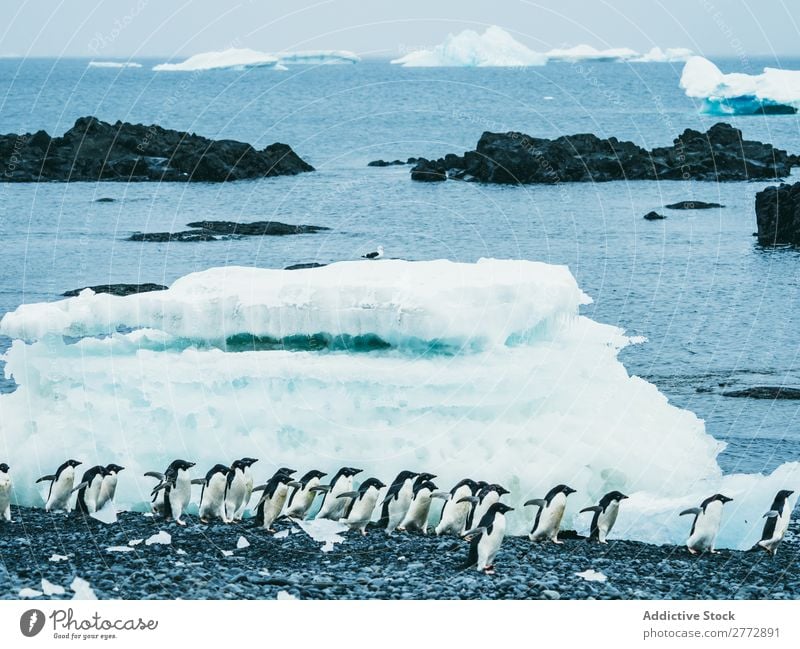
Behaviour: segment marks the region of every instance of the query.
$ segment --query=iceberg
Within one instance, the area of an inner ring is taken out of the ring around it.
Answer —
[[[693,56],[686,61],[679,84],[688,97],[702,99],[701,112],[716,115],[738,115],[795,113],[800,105],[800,71],[765,67],[761,74],[753,75],[742,73],[722,73],[716,65],[707,59],[699,56]]]
[[[583,44],[568,48],[559,48],[548,51],[545,55],[549,61],[570,62],[586,61],[593,62],[614,62],[631,60],[640,57],[639,53],[634,50],[627,48],[612,48],[600,50],[588,45]]]
[[[152,68],[156,71],[197,71],[230,69],[239,70],[260,67],[270,68],[276,70],[286,70],[288,65],[352,64],[360,61],[360,57],[352,52],[344,50],[315,50],[291,52],[267,53],[249,49],[230,48],[223,51],[214,51],[195,55],[179,63],[161,63]]]
[[[654,47],[646,53],[631,59],[631,62],[644,63],[663,63],[684,62],[693,56],[693,51],[686,48],[668,48],[664,50],[658,47]]]
[[[447,488],[466,475],[503,484],[510,492],[509,533],[526,533],[535,513],[521,505],[563,481],[576,489],[566,512],[566,525],[580,531],[590,522],[578,511],[614,488],[628,493],[611,537],[662,543],[684,543],[691,522],[677,514],[719,491],[735,499],[726,508],[718,546],[745,549],[758,538],[763,515],[779,488],[800,489],[800,463],[786,463],[769,475],[723,475],[716,458],[725,445],[711,437],[695,414],[676,407],[650,383],[627,372],[617,354],[633,341],[618,328],[580,315],[580,307],[590,301],[566,267],[528,261],[483,259],[475,263],[388,260],[335,263],[321,268],[291,271],[236,267],[216,268],[184,276],[165,291],[120,297],[89,292],[58,302],[24,305],[2,317],[0,332],[15,339],[4,356],[6,375],[17,382],[16,392],[0,395],[0,436],[6,448],[27,450],[14,459],[16,499],[27,506],[43,504],[34,484],[42,466],[57,466],[69,453],[89,464],[116,462],[128,467],[117,488],[116,503],[134,508],[146,504],[153,481],[139,476],[180,456],[198,463],[197,476],[214,464],[249,454],[275,466],[297,464],[330,472],[345,464],[385,480],[411,466],[438,474],[437,484]],[[334,542],[325,529],[325,549]]]
[[[89,68],[108,68],[113,69],[136,68],[142,68],[142,64],[135,62],[107,61],[91,61],[87,64]]]
[[[489,26],[482,35],[472,30],[465,30],[456,35],[449,34],[444,42],[431,49],[416,50],[390,62],[407,67],[450,67],[455,66],[478,67],[512,67],[539,66],[547,64],[547,56],[529,49],[514,39],[508,32],[497,26]]]

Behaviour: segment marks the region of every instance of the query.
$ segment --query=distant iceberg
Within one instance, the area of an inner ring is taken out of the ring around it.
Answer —
[[[130,68],[140,68],[143,66],[139,63],[133,62],[109,61],[90,61],[87,67],[94,68],[111,68],[115,69]]]
[[[658,47],[654,47],[648,52],[630,60],[633,62],[646,63],[663,63],[684,62],[693,56],[692,50],[685,48],[668,48],[664,50]]]
[[[800,102],[800,71],[765,68],[761,74],[753,75],[742,73],[723,74],[714,63],[700,56],[692,56],[685,64],[679,85],[689,97],[703,99],[701,112],[716,115],[739,115],[795,113]]]
[[[267,53],[249,49],[230,48],[226,50],[210,52],[195,55],[179,63],[164,63],[154,66],[154,71],[195,71],[228,69],[241,70],[250,68],[261,67],[271,68],[277,70],[285,70],[287,65],[310,65],[356,63],[361,60],[355,53],[344,50],[315,50],[291,52]]]
[[[490,25],[482,35],[472,30],[465,30],[456,35],[450,34],[444,42],[431,49],[424,49],[411,52],[400,58],[393,60],[392,63],[408,67],[504,67],[539,66],[547,64],[547,56],[529,49],[517,41],[502,28]]]
[[[583,44],[571,48],[563,49],[553,49],[546,53],[546,57],[551,61],[572,62],[582,61],[605,62],[627,61],[640,57],[639,53],[629,48],[614,48],[599,50],[591,46]]]

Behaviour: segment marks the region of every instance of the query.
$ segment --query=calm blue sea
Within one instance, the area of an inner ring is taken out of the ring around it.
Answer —
[[[568,265],[593,301],[584,314],[649,339],[621,353],[628,371],[651,380],[676,404],[702,416],[711,434],[730,443],[721,460],[726,471],[763,471],[800,457],[800,402],[728,399],[719,394],[723,386],[800,385],[798,317],[800,290],[800,251],[760,249],[755,242],[754,196],[766,183],[623,182],[542,187],[501,187],[452,182],[432,184],[411,183],[407,167],[367,168],[369,160],[441,155],[473,148],[483,130],[520,130],[538,137],[586,132],[632,140],[646,147],[667,144],[686,127],[704,129],[720,119],[702,115],[678,87],[681,64],[556,64],[526,69],[403,69],[378,60],[343,66],[295,67],[286,72],[263,69],[193,73],[152,73],[155,61],[141,60],[142,69],[90,69],[85,59],[0,59],[0,132],[46,131],[59,135],[81,116],[159,124],[216,138],[234,138],[262,146],[276,141],[287,142],[318,171],[300,176],[218,185],[93,183],[0,185],[0,315],[26,302],[54,300],[66,289],[108,282],[170,282],[192,271],[225,264],[283,267],[292,263],[352,259],[382,243],[391,257],[469,261],[485,256],[524,258]],[[281,221],[331,226],[328,234],[199,243],[137,243],[124,241],[131,232],[176,230],[197,219]],[[729,118],[746,135],[800,153],[800,122],[796,116]],[[667,221],[645,222],[642,214],[670,202],[690,198],[724,203],[725,210],[669,212]],[[717,61],[725,71],[736,70],[740,61]],[[775,62],[750,60],[751,73]],[[783,67],[800,69],[800,61],[783,61]],[[115,203],[94,203],[98,197],[114,197]],[[14,389],[7,379],[0,389]]]

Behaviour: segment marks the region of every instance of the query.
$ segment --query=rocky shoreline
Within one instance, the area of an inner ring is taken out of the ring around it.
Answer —
[[[191,133],[167,129],[154,125],[132,124],[119,121],[111,124],[90,116],[80,118],[62,137],[53,137],[41,130],[35,133],[0,135],[0,162],[5,170],[4,182],[81,181],[96,181],[219,182],[296,174],[313,171],[313,167],[304,161],[286,144],[274,143],[259,151],[249,144],[231,140],[213,140]]]
[[[677,180],[734,181],[783,178],[789,175],[792,167],[800,164],[799,158],[769,144],[742,139],[741,131],[725,123],[717,123],[704,133],[688,128],[673,141],[673,146],[655,148],[649,151],[629,141],[621,141],[614,137],[603,139],[593,134],[580,134],[560,137],[554,140],[533,137],[519,132],[495,133],[484,131],[475,149],[460,156],[452,153],[435,160],[420,158],[411,172],[411,180],[426,181],[463,180],[502,184],[527,184],[532,183],[555,184],[562,182],[604,182],[616,180]]]
[[[761,551],[745,552],[722,550],[718,554],[693,557],[682,547],[653,545],[629,541],[612,541],[605,546],[567,537],[563,545],[533,544],[525,537],[507,537],[496,560],[497,575],[491,576],[460,568],[467,556],[467,543],[456,538],[415,535],[370,530],[366,537],[346,532],[345,540],[323,553],[321,544],[287,522],[278,523],[279,534],[272,536],[247,521],[234,525],[204,525],[189,517],[186,529],[134,511],[121,513],[116,523],[108,524],[78,515],[46,514],[40,509],[12,508],[14,523],[0,525],[0,598],[11,599],[43,593],[42,578],[65,591],[50,598],[71,598],[75,593],[69,588],[76,577],[85,581],[98,598],[129,599],[227,599],[291,597],[317,599],[788,599],[800,598],[800,525],[793,519],[785,541],[774,558]],[[169,534],[169,544],[147,541],[152,537],[166,541]]]

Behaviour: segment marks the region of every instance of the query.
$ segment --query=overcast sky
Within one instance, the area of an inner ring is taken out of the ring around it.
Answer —
[[[367,56],[393,56],[410,49],[438,44],[450,32],[496,24],[506,29],[529,48],[542,51],[558,46],[586,43],[598,47],[629,47],[643,52],[653,47],[686,47],[710,56],[800,55],[799,23],[788,9],[799,0],[532,0],[164,0],[2,0],[3,20],[0,26],[0,55],[37,56],[148,57],[174,58],[234,46],[269,51],[288,49],[348,49]]]

